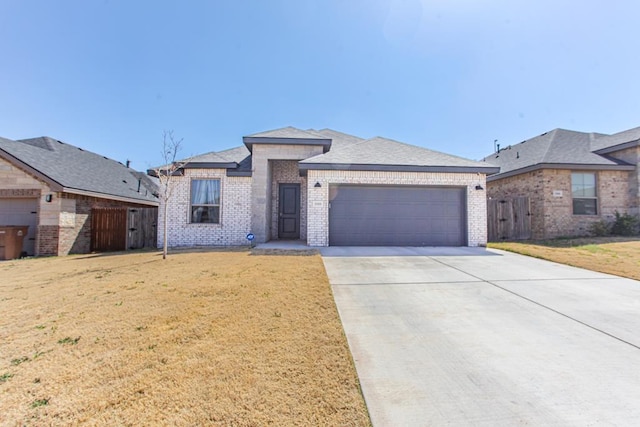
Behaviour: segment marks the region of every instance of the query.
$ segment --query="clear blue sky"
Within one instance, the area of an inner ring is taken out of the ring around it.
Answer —
[[[476,160],[492,152],[494,138],[506,146],[555,128],[612,133],[640,125],[640,1],[540,0],[316,0],[143,1],[123,0],[0,0],[0,136],[16,139],[47,135],[121,161],[132,160],[132,166],[140,171],[159,163],[162,132],[166,128],[184,139],[183,157],[240,146],[244,135],[290,125],[305,129],[327,127],[368,138],[379,135]]]

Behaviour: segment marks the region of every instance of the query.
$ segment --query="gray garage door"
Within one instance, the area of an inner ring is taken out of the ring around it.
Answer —
[[[27,236],[23,239],[23,251],[26,251],[28,255],[34,255],[36,230],[37,226],[37,215],[38,199],[18,198],[13,199],[0,199],[0,225],[28,225],[29,227]]]
[[[329,235],[329,245],[335,246],[466,246],[466,194],[464,188],[452,187],[337,185],[330,187]]]

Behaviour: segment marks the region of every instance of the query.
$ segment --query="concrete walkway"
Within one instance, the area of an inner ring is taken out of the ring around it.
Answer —
[[[330,248],[321,251],[374,426],[496,426],[529,425],[579,426],[592,425],[640,425],[640,282],[552,263],[505,252],[472,248]]]

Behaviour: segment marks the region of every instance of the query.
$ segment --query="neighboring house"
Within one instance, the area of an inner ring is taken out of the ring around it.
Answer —
[[[0,225],[29,225],[29,231],[22,248],[29,255],[63,255],[71,253],[88,253],[91,249],[91,212],[93,208],[108,207],[157,207],[157,185],[152,178],[105,157],[48,137],[14,141],[0,137]]]
[[[443,246],[481,246],[487,244],[485,174],[498,172],[496,167],[383,138],[364,139],[327,129],[318,131],[289,127],[243,137],[244,146],[224,151],[209,153],[189,158],[180,176],[174,176],[174,194],[168,207],[168,246],[189,246],[242,245],[248,243],[246,236],[252,232],[257,243],[281,239],[302,240],[310,246],[348,245]],[[162,230],[158,229],[158,242],[163,242]],[[161,224],[163,209],[159,210]]]
[[[602,220],[610,221],[616,211],[636,215],[640,214],[640,127],[611,135],[579,132],[557,129],[500,150],[484,159],[485,163],[500,166],[500,172],[487,178],[487,196],[499,200],[527,195],[530,200],[532,239],[588,235],[590,224]]]

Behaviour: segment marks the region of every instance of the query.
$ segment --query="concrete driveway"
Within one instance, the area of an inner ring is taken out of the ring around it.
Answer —
[[[500,251],[477,248],[349,248],[329,247],[321,251],[374,426],[499,426],[528,425],[535,426],[640,425],[640,282],[611,276]]]

